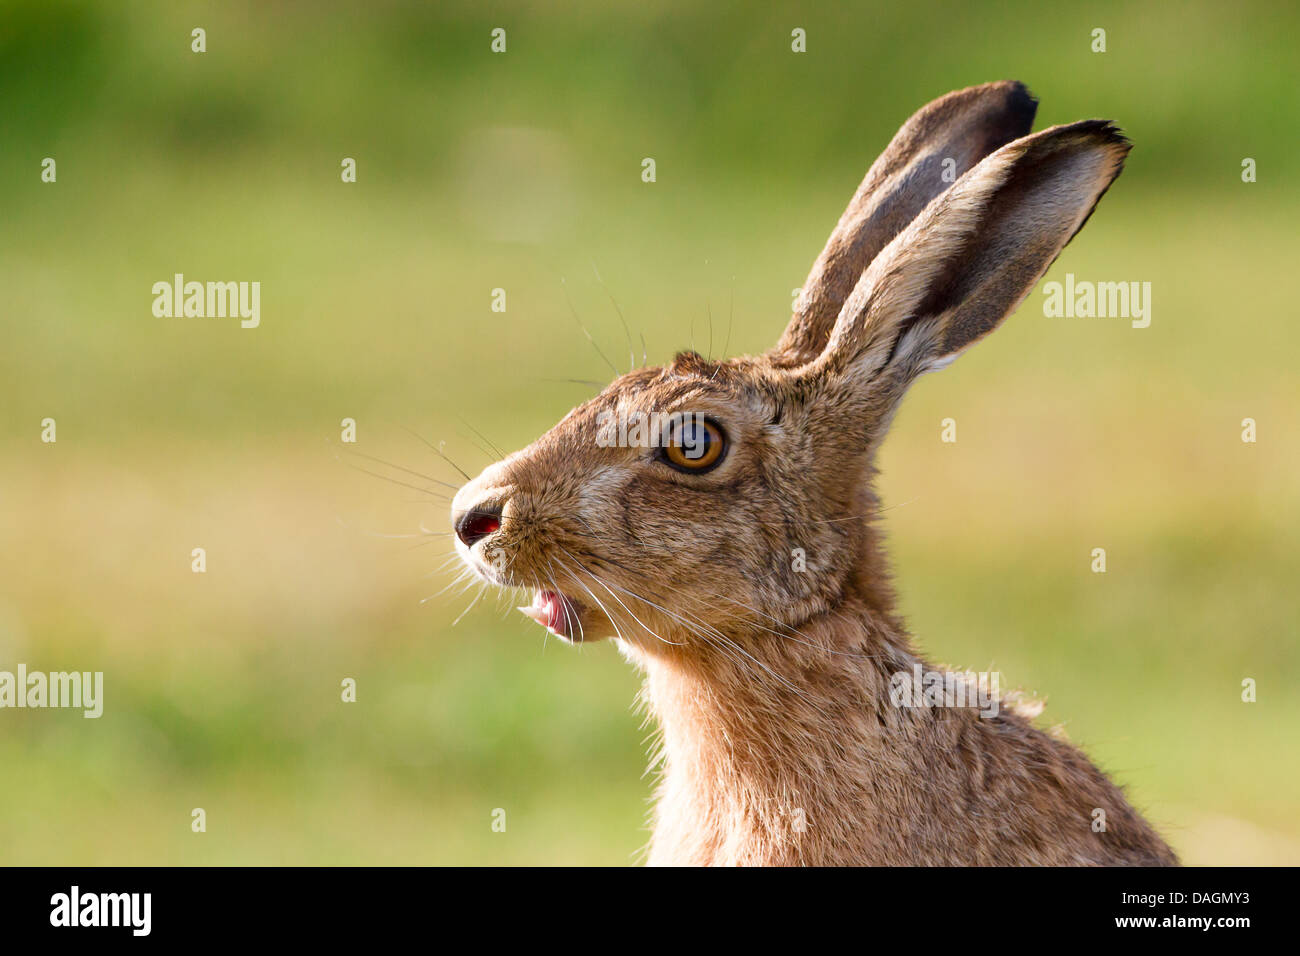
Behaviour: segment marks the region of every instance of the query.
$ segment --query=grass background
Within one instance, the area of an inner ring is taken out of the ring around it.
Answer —
[[[456,483],[460,478],[420,441],[436,441],[471,474],[486,463],[471,427],[506,449],[524,445],[585,396],[610,373],[574,324],[568,303],[620,367],[628,360],[611,294],[658,362],[680,347],[755,352],[775,342],[806,271],[867,165],[912,110],[947,90],[999,78],[1023,79],[1041,99],[1038,127],[1096,115],[1116,119],[1136,144],[1125,173],[1048,277],[1153,283],[1153,322],[1043,318],[1037,291],[990,341],[912,390],[882,455],[885,515],[904,610],[922,648],[954,666],[988,669],[1048,700],[1044,724],[1059,723],[1121,782],[1189,863],[1299,863],[1297,585],[1300,567],[1294,267],[1299,206],[1294,4],[793,4],[407,3],[94,3],[0,2],[0,95],[6,122],[0,160],[0,668],[104,670],[105,716],[93,721],[69,711],[0,711],[0,862],[38,864],[359,863],[630,863],[645,840],[644,728],[630,705],[638,681],[611,646],[564,649],[488,597],[452,626],[473,595],[442,595],[447,538],[384,538],[446,527],[445,504],[357,471],[338,445],[340,419],[357,419],[361,452]],[[150,286],[173,275],[262,282],[262,325],[152,317]],[[508,53],[489,53],[489,30],[507,28]],[[1089,573],[1091,548],[1107,548],[1108,573]],[[339,702],[341,678],[357,678],[357,704]],[[208,573],[190,572],[191,548],[207,548]],[[358,183],[340,183],[342,157],[357,159]],[[58,444],[40,443],[42,418],[57,419]],[[944,417],[958,420],[958,443],[938,441]],[[1242,158],[1258,160],[1258,183],[1240,182]],[[1242,418],[1258,420],[1259,442],[1240,441]],[[207,53],[190,52],[190,30],[207,29]],[[792,28],[807,30],[808,53],[790,52]],[[57,184],[39,181],[45,156],[57,159]],[[1089,51],[1094,27],[1107,29],[1107,53]],[[1258,681],[1258,703],[1239,701],[1245,677]],[[644,156],[656,158],[658,182],[640,182]],[[193,807],[207,810],[207,833],[190,832]],[[496,287],[507,289],[507,313],[489,311]],[[493,809],[507,810],[506,833],[491,832]]]

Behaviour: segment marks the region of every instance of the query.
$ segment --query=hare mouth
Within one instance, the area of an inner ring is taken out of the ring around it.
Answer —
[[[539,590],[534,593],[532,605],[517,607],[521,613],[548,629],[552,633],[568,641],[579,642],[583,640],[583,606],[573,599],[553,590]]]

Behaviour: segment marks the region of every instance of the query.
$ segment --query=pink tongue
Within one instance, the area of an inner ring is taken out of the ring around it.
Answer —
[[[567,623],[564,602],[556,593],[548,591],[537,591],[534,596],[533,605],[526,607],[517,608],[533,620],[562,636],[567,634]]]
[[[543,607],[547,614],[546,625],[551,629],[561,633],[565,630],[565,616],[563,602],[553,592],[544,592],[542,596]]]

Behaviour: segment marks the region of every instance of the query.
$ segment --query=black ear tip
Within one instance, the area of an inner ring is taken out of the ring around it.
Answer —
[[[1038,101],[1024,84],[1018,81],[1002,81],[989,84],[983,88],[996,94],[989,101],[995,105],[993,114],[995,118],[989,132],[991,137],[990,150],[1009,141],[1026,135],[1031,131],[1036,113]]]
[[[1032,116],[1036,110],[1039,101],[1022,81],[1007,81],[1009,105],[1018,111],[1027,112]]]
[[[1073,129],[1090,135],[1097,136],[1118,144],[1131,144],[1124,134],[1122,129],[1111,120],[1105,119],[1090,119],[1071,124]]]
[[[1112,122],[1107,121],[1105,127],[1105,131],[1109,141],[1122,148],[1125,154],[1133,148],[1133,144],[1131,140],[1127,138],[1122,129]]]
[[[1081,148],[1090,149],[1101,147],[1122,163],[1133,145],[1116,124],[1109,120],[1091,119],[1052,128],[1034,136],[1026,145],[1027,154],[1043,157],[1063,151],[1074,151]]]
[[[1112,120],[1087,120],[1075,125],[1090,142],[1106,147],[1115,157],[1117,166],[1122,166],[1133,145],[1121,129]]]

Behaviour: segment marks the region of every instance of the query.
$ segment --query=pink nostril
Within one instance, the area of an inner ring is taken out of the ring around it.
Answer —
[[[471,547],[480,540],[497,531],[501,525],[501,515],[499,507],[482,506],[466,511],[455,524],[455,530],[458,537],[467,547]]]

